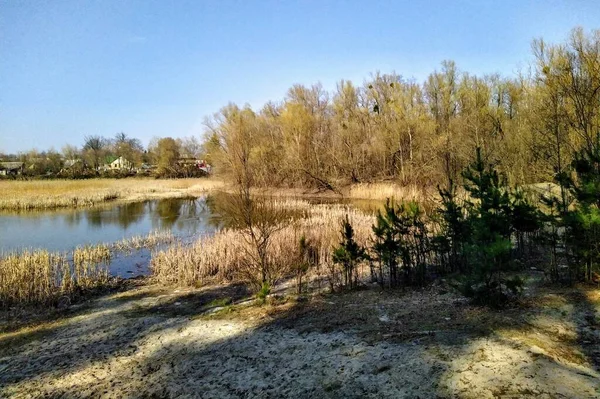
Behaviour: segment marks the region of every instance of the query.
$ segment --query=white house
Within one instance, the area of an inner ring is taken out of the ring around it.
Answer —
[[[121,156],[120,156],[109,164],[108,165],[107,169],[112,170],[121,170],[126,169],[128,170],[133,168],[133,164]]]

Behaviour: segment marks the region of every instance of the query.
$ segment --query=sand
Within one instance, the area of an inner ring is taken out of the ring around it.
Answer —
[[[582,292],[536,291],[536,305],[496,312],[471,306],[463,298],[436,287],[422,291],[382,293],[376,288],[346,294],[318,295],[303,301],[274,297],[264,305],[242,300],[247,294],[241,287],[211,287],[195,290],[168,290],[144,286],[126,292],[97,299],[79,309],[75,306],[57,320],[18,328],[0,335],[0,397],[42,397],[94,398],[155,397],[250,398],[436,398],[600,398],[600,375],[597,370],[600,338],[598,327],[598,289]],[[229,306],[214,300],[223,296],[244,304]],[[582,297],[589,306],[581,305]]]

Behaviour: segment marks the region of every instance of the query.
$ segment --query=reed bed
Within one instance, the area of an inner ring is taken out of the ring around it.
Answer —
[[[125,252],[142,249],[143,248],[151,249],[161,244],[166,244],[173,243],[176,239],[172,232],[167,230],[155,230],[146,235],[135,236],[121,240],[112,244],[112,248],[115,250]]]
[[[110,248],[105,245],[78,247],[70,254],[50,252],[46,250],[28,250],[18,253],[12,253],[0,255],[0,305],[5,306],[28,304],[57,304],[61,298],[69,301],[75,296],[89,290],[105,286],[110,283],[108,267],[111,257]]]
[[[217,180],[204,178],[190,179],[170,179],[130,178],[128,179],[104,179],[70,180],[26,181],[0,181],[0,211],[21,211],[66,208],[88,207],[118,200],[127,201],[135,201],[153,198],[180,197],[198,195],[223,187],[223,183]]]
[[[347,195],[349,198],[358,199],[384,200],[388,198],[393,198],[398,201],[410,201],[423,202],[429,198],[431,193],[424,189],[413,185],[407,186],[400,186],[393,183],[360,183],[351,186]]]
[[[157,251],[153,254],[150,268],[155,281],[165,285],[188,286],[198,286],[210,282],[243,280],[248,264],[248,254],[253,251],[241,230],[224,229],[211,236],[203,236],[191,245],[184,245],[180,243],[162,251]],[[299,258],[300,249],[299,245],[300,237],[304,236],[316,253],[317,264],[314,271],[318,274],[324,274],[331,270],[332,262],[331,256],[333,247],[339,243],[341,222],[347,213],[354,228],[357,242],[366,246],[371,238],[371,227],[374,222],[374,217],[343,205],[326,206],[322,205],[311,206],[305,201],[282,201],[280,206],[307,209],[307,216],[302,219],[288,221],[273,235],[268,252],[269,263],[277,266],[278,273],[282,276],[290,273]]]

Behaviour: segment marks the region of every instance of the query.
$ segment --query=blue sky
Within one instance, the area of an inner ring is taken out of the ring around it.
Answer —
[[[455,60],[460,70],[478,74],[497,72],[509,76],[526,69],[531,58],[530,45],[533,38],[542,37],[551,42],[562,42],[573,27],[600,28],[600,5],[594,0],[546,1],[325,1],[247,1],[57,0],[0,0],[0,152],[16,152],[31,149],[61,148],[66,143],[81,145],[86,134],[110,136],[122,131],[147,143],[152,136],[202,136],[202,120],[230,101],[259,107],[268,100],[280,100],[293,83],[311,84],[319,81],[327,88],[335,88],[335,82],[343,78],[360,84],[374,71],[392,72],[422,80],[446,59]]]

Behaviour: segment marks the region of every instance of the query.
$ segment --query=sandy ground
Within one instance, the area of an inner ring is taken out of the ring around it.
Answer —
[[[97,397],[314,398],[400,398],[596,398],[600,397],[600,334],[599,329],[600,291],[591,289],[535,289],[519,308],[495,312],[475,307],[438,285],[423,291],[382,292],[375,288],[345,294],[317,295],[306,300],[273,297],[264,305],[245,303],[225,306],[228,301],[243,302],[248,295],[242,286],[212,287],[190,291],[164,290],[154,287],[142,286],[125,292],[101,298],[81,307],[70,307],[59,319],[26,326],[4,327],[5,332],[0,335],[0,397]]]

